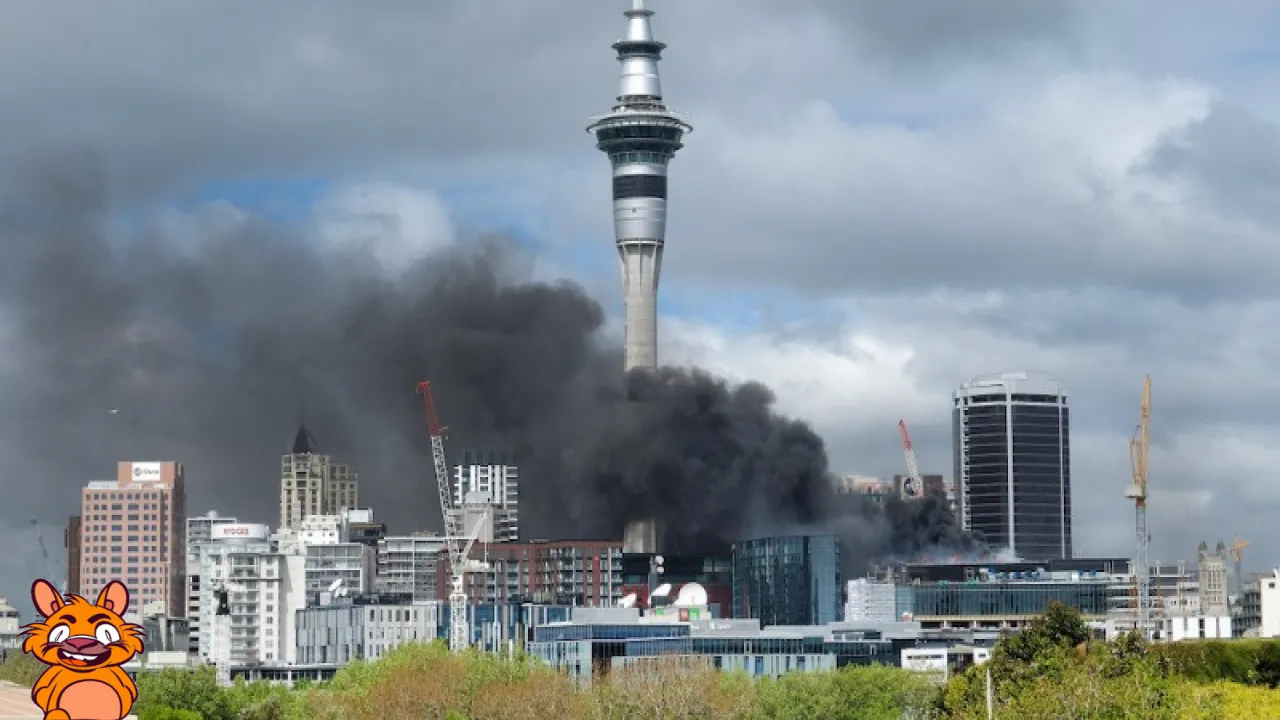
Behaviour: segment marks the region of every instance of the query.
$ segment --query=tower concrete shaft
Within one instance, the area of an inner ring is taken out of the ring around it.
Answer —
[[[617,101],[610,111],[592,119],[587,131],[595,135],[597,147],[609,157],[612,167],[612,189],[615,238],[622,278],[625,314],[625,368],[657,368],[657,296],[665,239],[668,188],[667,173],[669,162],[682,145],[682,137],[693,128],[664,104],[657,64],[666,45],[654,39],[651,24],[652,11],[646,8],[644,0],[632,0],[632,8],[624,13],[627,19],[626,35],[612,45],[622,66]],[[629,524],[624,534],[624,552],[658,552],[660,529],[654,521],[642,521]]]

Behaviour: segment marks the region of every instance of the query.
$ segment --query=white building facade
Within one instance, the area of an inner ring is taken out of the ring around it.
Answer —
[[[455,465],[452,486],[454,506],[461,508],[464,515],[462,526],[470,534],[477,520],[483,516],[483,511],[488,511],[492,519],[492,527],[484,529],[485,535],[480,538],[480,542],[513,542],[519,540],[519,468],[512,453],[498,451],[464,450],[461,455],[461,462]]]
[[[1176,616],[1164,618],[1162,622],[1163,628],[1162,639],[1172,642],[1197,639],[1229,639],[1233,637],[1232,620],[1230,615],[1213,616],[1197,615],[1195,616]]]
[[[200,553],[203,546],[211,541],[213,528],[220,525],[237,525],[237,518],[220,516],[216,511],[210,511],[203,516],[189,517],[186,522],[186,564],[187,594],[186,617],[189,629],[188,640],[190,653],[199,655],[200,601]]]
[[[896,586],[891,582],[882,582],[864,578],[847,581],[844,622],[866,622],[877,623],[894,622],[898,620],[896,609]]]
[[[285,664],[295,662],[296,650],[294,613],[305,606],[305,557],[272,552],[268,529],[265,525],[235,524],[214,526],[211,540],[201,548],[199,615],[199,652],[202,659],[222,666],[254,664]]]
[[[320,595],[336,585],[350,595],[367,594],[373,591],[377,564],[376,549],[364,544],[348,542],[345,531],[346,522],[345,513],[336,515],[317,515],[304,518],[297,529],[297,551],[305,557],[305,572],[308,604],[318,604]]]

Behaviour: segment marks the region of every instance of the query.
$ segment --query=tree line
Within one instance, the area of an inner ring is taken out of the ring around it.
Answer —
[[[667,718],[674,720],[729,720],[982,719],[987,717],[987,679],[990,675],[993,716],[1003,720],[1137,718],[1201,720],[1280,717],[1280,640],[1193,641],[1150,645],[1134,634],[1109,642],[1094,640],[1078,612],[1057,603],[1022,631],[998,642],[989,661],[952,677],[941,687],[910,671],[884,666],[851,666],[825,673],[792,673],[777,679],[757,679],[718,671],[698,658],[664,658],[619,670],[585,687],[528,657],[505,658],[476,651],[452,656],[442,642],[403,645],[374,662],[355,662],[341,669],[331,681],[288,689],[259,682],[219,688],[212,668],[142,672],[138,679],[140,697],[135,711],[142,720],[359,720],[390,717],[456,720],[497,720]],[[0,678],[29,686],[44,667],[27,656],[16,656],[0,665]]]

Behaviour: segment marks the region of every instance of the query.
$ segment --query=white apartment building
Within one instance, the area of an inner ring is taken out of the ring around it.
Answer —
[[[338,580],[349,594],[365,594],[373,591],[377,565],[376,550],[369,545],[347,542],[345,530],[347,520],[345,512],[341,515],[315,515],[304,518],[297,530],[297,543],[299,551],[305,558],[305,578],[308,605],[317,603],[321,593],[325,592]]]
[[[891,582],[884,582],[863,578],[847,581],[846,602],[844,616],[845,622],[863,622],[878,623],[895,622],[899,619],[896,609],[896,586]]]
[[[186,566],[187,592],[186,617],[189,629],[188,638],[190,653],[199,655],[200,589],[200,548],[212,540],[212,528],[221,525],[237,525],[237,518],[220,516],[216,511],[209,511],[206,515],[186,518]]]
[[[388,651],[406,642],[430,642],[438,636],[440,603],[380,604],[375,597],[357,603],[348,602],[321,607],[310,607],[298,613],[297,658],[300,664],[346,664],[354,660],[375,660]]]
[[[22,629],[18,610],[5,598],[0,598],[0,659],[16,652],[20,648],[19,635]]]
[[[513,542],[519,540],[519,468],[512,453],[480,450],[463,450],[461,461],[454,468],[452,488],[454,505],[461,508],[465,517],[462,526],[470,533],[485,509],[492,511],[492,527],[484,530],[483,542]]]
[[[1232,624],[1232,619],[1230,615],[1216,616],[1196,615],[1198,616],[1179,616],[1167,617],[1162,620],[1162,634],[1161,639],[1172,642],[1194,639],[1229,639],[1233,637]]]
[[[1254,622],[1250,623],[1256,631],[1257,637],[1268,638],[1280,637],[1280,569],[1274,569],[1271,575],[1263,575],[1243,593],[1247,599],[1252,598],[1253,602],[1248,602],[1247,614],[1253,617]]]
[[[342,517],[338,515],[317,515],[306,516],[297,527],[297,535],[298,543],[303,546],[313,545],[332,544],[342,542]]]
[[[202,546],[200,568],[200,638],[198,647],[202,659],[222,666],[252,664],[285,664],[295,662],[296,650],[294,613],[305,606],[305,557],[273,552],[266,525],[238,524],[213,527],[211,541]]]

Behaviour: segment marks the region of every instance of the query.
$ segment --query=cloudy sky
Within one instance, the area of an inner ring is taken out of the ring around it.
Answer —
[[[1154,378],[1151,524],[1156,558],[1189,558],[1200,539],[1250,538],[1247,567],[1261,571],[1280,561],[1275,442],[1280,398],[1280,303],[1272,277],[1280,257],[1280,135],[1278,9],[1258,2],[1005,0],[893,3],[876,0],[653,0],[655,31],[670,46],[661,67],[667,100],[696,126],[672,167],[670,215],[661,297],[663,358],[774,386],[784,409],[814,422],[841,472],[887,475],[904,469],[895,424],[908,420],[924,471],[950,472],[950,392],[973,375],[1027,369],[1058,377],[1071,394],[1076,547],[1085,554],[1127,554],[1133,545],[1127,440],[1137,420],[1143,373]],[[488,0],[126,3],[103,6],[47,1],[0,5],[0,163],[15,163],[34,149],[86,148],[99,158],[112,188],[113,212],[191,228],[247,213],[308,223],[318,244],[371,246],[389,267],[483,231],[509,232],[538,250],[542,275],[580,281],[617,316],[621,300],[612,237],[607,162],[583,130],[588,116],[611,105],[619,71],[609,45],[623,30],[625,0]],[[13,514],[11,535],[27,522]]]

